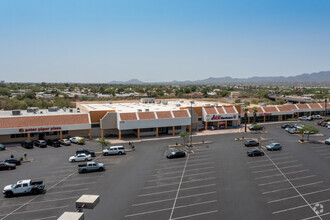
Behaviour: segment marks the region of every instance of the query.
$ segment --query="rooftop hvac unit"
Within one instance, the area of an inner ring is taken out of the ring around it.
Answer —
[[[145,112],[149,112],[149,109],[145,109]]]
[[[19,110],[13,110],[12,113],[12,115],[21,115],[21,111]]]
[[[110,99],[109,104],[112,104],[112,101]]]
[[[71,107],[69,110],[70,113],[73,113],[73,109]]]
[[[210,104],[206,104],[203,106],[210,106]]]
[[[162,103],[165,105],[169,104],[168,103],[168,101],[166,100],[162,100]]]
[[[28,107],[27,110],[28,113],[35,113],[39,111],[39,108],[37,107]]]
[[[218,106],[218,103],[214,103],[214,106]]]
[[[180,103],[184,103],[184,101],[182,100],[180,100]]]
[[[63,111],[66,112],[66,107],[63,107]]]
[[[41,114],[43,114],[43,111],[38,112]]]
[[[80,113],[80,108],[77,108],[77,113]]]
[[[180,104],[176,104],[176,107],[180,107],[181,105]]]
[[[142,109],[137,109],[138,112],[142,112]]]
[[[49,107],[48,110],[50,112],[56,112],[60,109],[56,106],[52,107]]]

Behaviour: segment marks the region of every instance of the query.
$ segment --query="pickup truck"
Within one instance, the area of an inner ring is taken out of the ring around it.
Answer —
[[[3,194],[7,197],[11,197],[15,195],[33,194],[37,194],[43,192],[45,187],[44,182],[42,181],[33,181],[30,179],[26,179],[28,180],[21,180],[16,183],[17,184],[8,185],[4,187]]]
[[[104,171],[105,169],[104,164],[102,163],[90,162],[88,162],[85,164],[78,165],[78,172],[80,173],[84,173],[98,171]]]

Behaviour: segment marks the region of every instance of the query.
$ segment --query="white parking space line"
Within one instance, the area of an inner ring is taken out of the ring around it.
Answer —
[[[275,175],[271,175],[254,178],[257,180],[258,179],[270,178],[268,177],[282,176],[282,174],[273,174]],[[298,173],[305,172],[309,171],[309,169],[304,169],[306,170],[302,170],[290,172],[284,173],[286,175]]]
[[[186,161],[182,174],[181,178],[177,191],[176,196],[174,200],[172,210],[170,215],[170,219],[171,219],[173,214],[176,203],[179,193],[181,186],[183,182],[183,179],[186,167],[187,167],[187,164],[189,159],[189,155],[188,154]]]
[[[315,218],[319,218],[317,217],[320,216],[322,216],[320,217],[325,216],[330,214],[330,212],[325,213],[321,214],[320,214],[317,216],[314,216],[302,219],[303,220],[307,220]]]
[[[34,219],[32,220],[43,220],[48,219],[57,218],[57,216],[48,216],[50,217],[46,217]]]
[[[149,180],[146,182],[152,182],[165,180],[172,179],[180,178],[182,176],[176,176],[174,177],[163,178],[161,179]],[[194,174],[186,175],[183,177],[188,177],[192,176],[203,175],[207,174],[214,173],[214,171],[209,171],[211,172],[205,172]]]
[[[287,161],[275,163],[278,165],[281,164],[291,163],[299,161],[297,160],[290,160],[292,161]]]
[[[149,176],[156,176],[169,174],[182,173],[182,171],[175,171],[173,172],[168,172],[153,174]]]
[[[269,160],[259,160],[255,161],[251,161],[247,162],[248,164],[253,163],[265,162],[269,162]],[[245,159],[249,160],[252,158],[247,158]]]
[[[138,195],[138,197],[150,196],[160,194],[172,192],[176,192],[178,190],[169,190],[167,191],[157,192],[153,193],[145,194]],[[194,187],[192,187],[182,188],[181,191],[194,189],[203,188],[214,186],[217,184],[208,184],[206,185],[202,185]]]
[[[307,203],[306,205],[303,205],[295,207],[290,208],[277,211],[276,211],[271,214],[278,214],[284,212],[293,210],[302,208],[307,207],[308,207]],[[319,201],[314,203],[311,203],[311,205],[316,205],[314,204],[320,203],[318,204],[329,202],[330,200],[330,199],[326,199],[328,200]]]
[[[322,190],[306,193],[304,194],[301,194],[293,196],[283,198],[275,200],[269,201],[266,203],[272,203],[288,200],[293,198],[297,198],[303,196],[309,195],[316,194],[321,192],[330,191],[330,188]],[[307,204],[309,204],[308,201]],[[294,188],[296,188],[295,186]]]
[[[172,167],[160,168],[154,169],[157,171],[166,170],[180,167],[182,166],[170,166]],[[206,162],[202,163],[198,163],[189,165],[186,166],[194,166],[207,164],[216,163],[214,162]]]
[[[276,181],[265,183],[258,184],[258,186],[268,185],[276,183],[284,182],[288,181],[286,179],[284,180]],[[291,181],[302,179],[311,178],[311,177],[315,177],[317,175],[311,175],[302,177],[288,179]]]
[[[170,184],[164,184],[153,186],[142,187],[144,188],[142,189],[147,189],[161,187],[174,185],[181,184],[179,183],[172,183]],[[215,177],[211,177],[209,178],[199,179],[186,181],[182,181],[182,183],[187,183],[196,182],[208,180],[215,179]]]
[[[199,213],[190,215],[184,216],[173,218],[170,220],[175,220],[189,218],[197,216],[205,215],[218,212],[218,210],[214,210],[212,211]]]
[[[317,153],[323,152],[326,152],[330,150],[330,149],[321,149],[323,150],[319,150],[313,151]]]
[[[319,154],[323,156],[326,155],[330,155],[330,151],[329,153],[325,153]]]
[[[262,164],[264,165],[259,165],[248,167],[252,169],[262,167],[273,166],[273,164]]]
[[[290,158],[294,158],[291,156],[287,156],[285,157],[278,157],[277,159],[277,157],[271,160],[275,160],[276,161]]]
[[[288,179],[291,181],[303,179],[314,177],[317,175],[308,175],[310,176],[306,176],[294,178]]]
[[[28,203],[31,204],[35,204],[47,202],[61,201],[64,200],[76,199],[80,198],[76,196],[74,197],[70,197],[58,199],[46,200],[39,201]],[[1,206],[1,208],[10,207],[23,205],[25,203],[20,203],[22,204],[15,204],[3,206]]]
[[[269,157],[272,159],[280,157],[282,157],[282,155],[288,155],[291,153],[276,153],[276,155],[272,155],[272,157]]]
[[[130,217],[143,215],[153,213],[165,211],[170,210],[172,210],[172,208],[163,208],[165,209],[161,209],[149,211],[145,212],[137,213],[126,215],[123,217]],[[197,203],[190,204],[182,206],[175,207],[175,209],[188,207],[195,206],[199,205],[213,203],[218,201],[216,200],[211,200],[213,201],[208,201]],[[171,220],[171,217],[170,218]]]
[[[51,194],[55,194],[68,193],[80,191],[85,191],[90,189],[88,188],[83,188],[85,189],[80,189],[70,190],[64,191],[54,192],[48,193],[47,191],[47,195]]]
[[[9,215],[13,215],[22,214],[34,212],[45,211],[56,209],[61,209],[69,207],[69,205],[64,205],[66,206],[62,206],[47,208],[44,209],[30,210],[19,212],[15,212]],[[5,217],[3,218],[1,219],[3,219],[7,218]],[[7,215],[9,214],[4,214]],[[0,215],[3,216],[5,215]]]
[[[272,171],[277,170],[277,168],[272,168],[274,169],[269,169],[258,171],[254,171],[251,173],[258,173]],[[284,167],[279,168],[281,169],[287,169],[297,167],[303,166],[303,164],[298,164],[300,165],[295,165]]]
[[[84,185],[88,185],[98,183],[96,182],[88,182],[86,183],[71,184],[65,185],[56,186],[55,188],[66,187],[79,186]]]
[[[316,215],[321,219],[322,219],[319,215],[313,208],[305,198],[304,196],[307,195],[314,194],[317,192],[306,194],[308,193],[304,194],[301,194],[300,192],[287,177],[281,170],[267,154],[264,155],[267,156],[278,170],[283,176],[284,178],[288,180],[288,182],[295,190],[298,194],[297,196],[303,199],[305,202]],[[282,200],[279,201],[287,200],[284,197]],[[270,202],[266,202],[268,203],[272,203],[272,201],[268,201]],[[275,201],[277,200],[272,200]]]
[[[141,203],[134,204],[131,206],[137,206],[146,205],[150,204],[157,203],[161,202],[174,200],[176,198],[170,198],[168,199],[158,200],[154,201]],[[176,199],[182,199],[194,197],[199,196],[214,194],[217,192],[215,191],[211,192],[197,194],[186,196],[179,197]]]
[[[198,168],[190,169],[186,169],[186,172],[194,171],[198,170],[211,169],[216,168],[213,166],[211,167],[206,167]]]
[[[287,190],[294,189],[293,187],[286,187],[288,188],[284,188],[270,191],[264,192],[261,194],[267,194],[277,192],[283,191]],[[322,181],[318,181],[320,182],[316,182],[300,185],[296,186],[296,188],[299,188],[307,186],[316,185],[324,182]]]

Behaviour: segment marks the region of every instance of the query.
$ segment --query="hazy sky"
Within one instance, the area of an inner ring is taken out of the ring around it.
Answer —
[[[127,80],[135,78],[148,82],[154,81],[191,80],[227,76],[237,77],[293,75],[330,70],[330,0],[189,0],[68,0],[0,0],[0,79],[7,81],[24,82],[108,82],[112,80]]]

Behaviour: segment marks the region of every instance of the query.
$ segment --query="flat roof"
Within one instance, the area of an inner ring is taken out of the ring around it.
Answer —
[[[42,116],[61,115],[65,115],[82,114],[86,114],[85,112],[81,111],[77,111],[77,109],[75,108],[71,108],[72,110],[72,112],[68,109],[67,108],[65,112],[63,109],[59,109],[58,111],[54,112],[50,112],[46,109],[41,109],[36,112],[36,113],[31,112],[27,112],[27,110],[18,110],[22,113],[19,115],[14,115],[12,114],[12,110],[8,111],[0,111],[0,117],[15,117],[34,116]]]
[[[189,100],[179,101],[167,101],[166,99],[167,104],[157,101],[154,103],[129,102],[115,103],[109,104],[111,103],[98,103],[84,104],[80,104],[80,106],[85,108],[89,110],[90,111],[105,111],[114,110],[119,113],[138,112],[139,108],[142,112],[145,112],[147,108],[150,111],[163,111],[180,110],[180,108],[185,107],[191,107],[191,105],[190,101]],[[212,106],[216,106],[216,105],[220,106],[222,104],[215,102],[210,102],[194,101],[193,105],[192,106],[195,107],[200,107],[205,106],[203,107]]]

